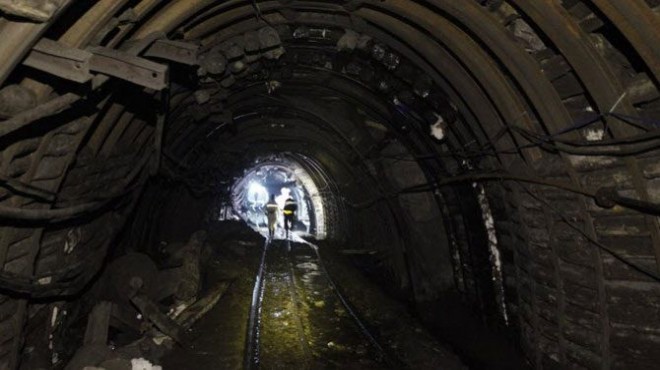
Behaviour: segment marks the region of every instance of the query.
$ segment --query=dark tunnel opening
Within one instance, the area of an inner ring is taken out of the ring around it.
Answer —
[[[99,0],[0,0],[0,369],[165,368],[535,368],[642,369],[656,366],[660,336],[660,259],[658,133],[660,114],[660,4],[655,0],[498,0],[221,1]],[[283,231],[287,197],[298,204],[291,236]],[[268,203],[272,194],[276,202],[275,237],[268,237]]]

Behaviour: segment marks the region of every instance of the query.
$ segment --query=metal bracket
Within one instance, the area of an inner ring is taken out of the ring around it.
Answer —
[[[94,47],[88,49],[93,55],[90,61],[90,70],[125,80],[158,91],[164,89],[168,86],[168,66],[150,61],[145,59],[116,50],[102,47]]]
[[[118,50],[101,47],[95,47],[84,50],[71,48],[49,39],[42,39],[34,47],[24,62],[25,65],[56,76],[80,83],[85,83],[91,80],[93,76],[92,72],[96,72],[122,79],[155,90],[162,90],[168,86],[168,67],[164,65]],[[188,44],[163,40],[156,40],[148,50],[147,55],[153,49],[153,55],[185,63],[196,63],[196,48]]]
[[[23,63],[28,66],[51,74],[69,80],[81,83],[85,83],[93,77],[90,72],[90,60],[93,54],[87,51],[68,47],[55,41],[48,39],[42,39],[35,45],[30,53]]]
[[[154,57],[189,65],[199,65],[197,57],[199,46],[195,44],[177,41],[173,41],[165,39],[158,39],[145,51],[144,56],[149,57]]]

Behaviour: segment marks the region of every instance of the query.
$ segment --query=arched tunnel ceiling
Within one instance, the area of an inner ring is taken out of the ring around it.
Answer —
[[[0,369],[18,367],[23,349],[33,343],[34,326],[46,325],[37,313],[57,304],[59,295],[78,294],[100,269],[117,236],[138,203],[143,188],[166,199],[171,189],[157,184],[183,183],[198,194],[225,187],[257,158],[274,153],[293,153],[307,158],[333,181],[327,199],[343,223],[329,234],[344,242],[360,234],[362,247],[389,251],[383,271],[410,300],[420,302],[456,295],[486,317],[493,326],[505,326],[532,365],[630,368],[650,366],[658,361],[660,246],[657,124],[660,117],[660,4],[655,0],[510,0],[218,1],[101,0],[93,2],[50,0],[36,5],[27,0],[0,0],[0,117],[2,230],[0,234]],[[71,233],[82,236],[74,250],[66,248]],[[502,258],[495,264],[490,247]],[[509,317],[503,322],[502,302]],[[502,273],[493,283],[493,270]]]

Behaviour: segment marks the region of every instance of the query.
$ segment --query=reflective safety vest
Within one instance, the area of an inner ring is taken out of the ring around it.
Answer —
[[[274,214],[277,212],[278,208],[278,207],[277,203],[267,203],[266,206],[266,210],[268,214]]]
[[[284,215],[292,215],[297,209],[297,203],[292,199],[287,199],[284,206],[284,212],[283,210]]]

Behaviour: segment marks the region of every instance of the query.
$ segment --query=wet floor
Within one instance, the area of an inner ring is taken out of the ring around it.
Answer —
[[[390,368],[389,364],[339,298],[323,269],[314,250],[307,245],[279,240],[272,243],[267,254],[264,278],[264,293],[261,310],[259,346],[259,367],[266,369],[313,369],[324,368],[375,369]]]
[[[207,261],[208,271],[205,281],[210,286],[219,281],[232,281],[228,291],[213,308],[194,325],[189,335],[191,341],[186,347],[177,346],[162,359],[163,369],[242,369],[246,368],[277,369],[405,369],[465,369],[460,360],[429,335],[421,323],[407,312],[406,306],[384,295],[381,288],[371,284],[352,266],[336,256],[325,246],[319,247],[324,259],[321,265],[316,249],[302,243],[293,243],[289,246],[285,240],[277,240],[269,246],[264,256],[264,241],[240,233],[236,235],[221,235],[208,242],[212,253]],[[265,262],[262,277],[262,289],[254,289],[262,255]],[[253,312],[258,313],[253,327],[249,318]],[[335,283],[341,293],[346,305],[335,292]],[[251,306],[252,301],[260,302],[254,311]],[[245,359],[259,359],[256,364]],[[368,329],[369,337],[363,329]]]

